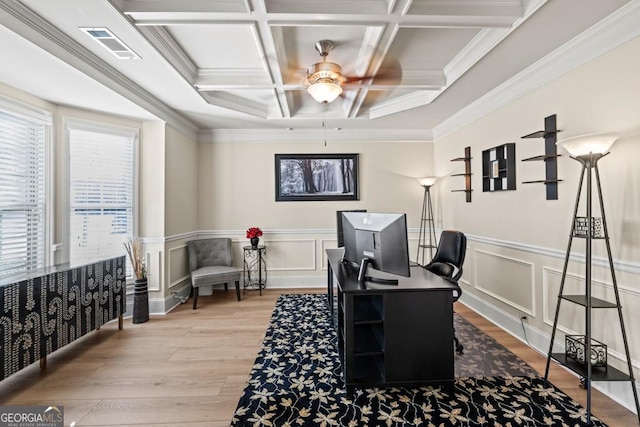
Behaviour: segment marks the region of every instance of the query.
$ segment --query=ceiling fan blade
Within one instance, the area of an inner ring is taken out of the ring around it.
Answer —
[[[375,74],[360,76],[346,76],[346,84],[358,84],[363,81],[369,81],[370,86],[397,86],[402,80],[403,73],[402,72],[402,68],[398,60],[394,59],[386,60]]]

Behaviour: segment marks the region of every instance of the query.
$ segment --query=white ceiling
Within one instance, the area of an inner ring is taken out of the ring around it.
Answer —
[[[51,102],[142,119],[159,118],[185,130],[222,140],[251,135],[256,138],[282,138],[283,132],[301,139],[334,138],[362,139],[429,140],[456,117],[506,83],[522,76],[590,30],[603,20],[637,11],[638,0],[215,0],[211,1],[121,0],[0,0],[0,44],[2,51],[1,82],[36,95]],[[386,76],[346,86],[344,94],[325,109],[302,89],[301,81],[307,68],[321,59],[314,47],[316,40],[331,39],[336,46],[327,59],[340,65],[347,76]],[[83,27],[106,27],[142,58],[134,60],[120,60],[79,29]]]

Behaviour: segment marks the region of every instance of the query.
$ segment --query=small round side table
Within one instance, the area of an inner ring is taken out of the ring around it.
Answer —
[[[255,289],[257,288],[262,296],[262,289],[266,287],[267,274],[266,257],[266,245],[259,245],[255,248],[251,246],[242,246],[244,263],[243,278],[244,292],[248,288]]]

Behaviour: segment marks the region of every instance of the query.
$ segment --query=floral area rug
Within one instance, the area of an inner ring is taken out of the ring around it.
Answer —
[[[403,388],[398,387],[357,389],[352,397],[347,395],[336,345],[336,334],[330,319],[325,295],[306,294],[300,295],[282,295],[277,302],[263,344],[231,423],[233,427],[258,426],[292,427],[297,426],[345,426],[349,427],[370,426],[487,426],[498,427],[521,426],[586,426],[586,411],[570,398],[540,377],[525,363],[485,334],[456,315],[456,332],[465,347],[464,355],[456,357],[456,379],[453,393],[438,387]],[[591,417],[592,426],[606,426],[595,417]],[[495,357],[498,361],[489,361]]]
[[[454,324],[456,335],[464,347],[463,355],[456,354],[454,362],[456,377],[516,376],[522,376],[533,377],[538,376],[537,372],[525,362],[499,343],[460,316],[454,314]]]

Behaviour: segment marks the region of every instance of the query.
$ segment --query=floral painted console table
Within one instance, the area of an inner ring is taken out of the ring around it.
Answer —
[[[46,367],[46,356],[114,319],[119,318],[119,328],[122,329],[122,317],[126,308],[125,256],[122,256],[85,265],[73,266],[66,264],[39,269],[5,279],[0,282],[0,330],[2,334],[2,347],[0,351],[1,370],[0,381],[39,360],[42,368]]]

